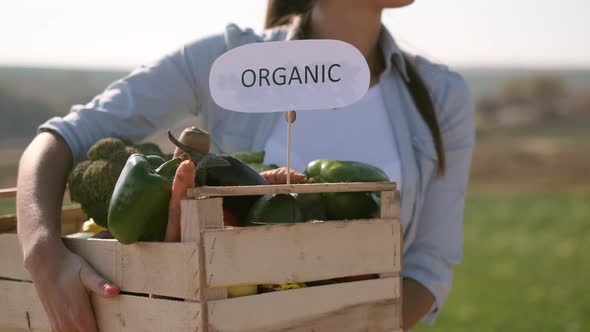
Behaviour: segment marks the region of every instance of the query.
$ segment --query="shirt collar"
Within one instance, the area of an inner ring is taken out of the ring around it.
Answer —
[[[395,40],[386,27],[382,25],[380,36],[380,43],[384,58],[386,61],[386,70],[390,69],[393,64],[401,74],[404,79],[409,83],[409,79],[405,62],[405,58],[402,51]]]
[[[399,47],[397,43],[386,27],[382,24],[379,41],[386,64],[385,71],[390,70],[393,64],[407,83],[409,81],[409,77],[407,71],[405,60],[402,50]],[[302,39],[302,26],[309,17],[310,16],[303,16],[299,15],[294,17],[291,23],[288,27],[286,38],[286,40]]]

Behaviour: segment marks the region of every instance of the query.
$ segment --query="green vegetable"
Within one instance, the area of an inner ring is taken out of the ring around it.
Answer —
[[[328,220],[325,195],[321,193],[305,193],[303,194],[297,194],[296,198],[298,205],[303,213],[305,221],[320,220]],[[315,177],[307,179],[306,183],[310,184],[319,183],[325,183],[325,180],[320,177]]]
[[[134,146],[136,150],[137,153],[142,154],[148,156],[158,156],[162,158],[166,157],[166,156],[161,150],[157,144],[151,143],[147,142],[149,143],[144,143]]]
[[[164,239],[168,218],[168,209],[172,186],[172,178],[181,160],[180,158],[171,160],[163,164],[157,169],[153,170],[147,156],[139,154],[133,154],[128,160],[117,182],[109,205],[108,222],[108,228],[114,237],[123,244],[129,244],[139,241],[160,241]]]
[[[309,163],[305,171],[305,175],[308,177],[315,177],[319,176],[329,183],[348,182],[382,182],[389,181],[388,177],[383,171],[376,167],[365,163],[352,161],[340,161],[320,159]]]
[[[267,181],[256,171],[243,162],[236,158],[229,155],[216,155],[211,153],[204,155],[195,149],[180,142],[169,132],[169,138],[179,149],[189,154],[191,158],[197,166],[197,177],[196,181],[197,185],[221,186],[267,185]],[[242,222],[252,206],[261,196],[233,196],[224,198],[223,207],[226,208]]]
[[[259,152],[240,152],[232,153],[231,156],[247,164],[262,164],[264,160],[265,154],[264,150]]]
[[[384,182],[389,180],[386,174],[378,168],[371,165],[359,162],[349,161],[319,160],[310,162],[305,171],[306,177],[320,177],[329,183],[352,182]],[[370,218],[379,207],[377,202],[373,194],[369,192],[362,193],[328,193],[324,195],[328,219],[333,220]]]
[[[246,224],[249,226],[291,223],[304,222],[304,216],[294,196],[285,194],[277,194],[275,195],[264,195],[253,205],[246,219]]]
[[[87,160],[82,161],[75,166],[70,175],[68,181],[71,201],[80,203],[82,208],[90,218],[103,227],[107,227],[108,221],[108,205],[116,183],[119,176],[127,160],[131,154],[148,147],[156,152],[162,153],[154,144],[147,143],[135,146],[116,138],[105,138],[100,140],[89,149],[87,153]],[[164,162],[160,158],[158,162]]]
[[[100,140],[89,149],[87,153],[87,158],[92,161],[99,160],[109,160],[117,162],[125,162],[130,151],[126,150],[127,146],[123,141],[115,138],[105,138]]]
[[[167,161],[164,158],[157,155],[146,155],[146,158],[152,169],[156,169],[157,168],[161,165]]]

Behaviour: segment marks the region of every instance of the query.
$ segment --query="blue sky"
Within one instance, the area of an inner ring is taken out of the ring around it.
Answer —
[[[36,66],[115,68],[131,68],[151,61],[187,42],[222,30],[228,22],[261,29],[266,0],[227,0],[223,1],[173,0],[160,1],[114,0],[65,0],[35,1],[23,0],[4,3],[0,17],[0,65],[10,64]],[[590,67],[590,24],[587,17],[590,13],[590,0],[416,0],[415,4],[407,8],[387,11],[382,18],[403,48],[454,66]]]

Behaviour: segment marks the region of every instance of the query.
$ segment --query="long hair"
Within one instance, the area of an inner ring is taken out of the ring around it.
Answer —
[[[294,16],[303,14],[309,11],[313,7],[314,0],[268,0],[265,24],[265,28],[269,28],[282,25],[288,24]]]
[[[404,55],[410,82],[407,86],[415,104],[416,108],[429,129],[433,139],[438,159],[438,174],[443,175],[445,170],[446,164],[443,142],[439,124],[436,115],[432,98],[424,81],[419,75],[410,58],[406,53]],[[294,16],[307,13],[312,7],[315,0],[268,0],[265,24],[265,28],[269,28],[281,25],[288,24]]]

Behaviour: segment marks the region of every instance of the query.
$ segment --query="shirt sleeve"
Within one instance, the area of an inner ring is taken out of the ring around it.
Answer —
[[[54,117],[40,126],[39,131],[54,131],[61,135],[70,147],[75,160],[85,159],[86,153],[91,146],[101,138],[110,137],[116,137],[135,141],[144,138],[156,130],[170,125],[190,112],[197,113],[199,108],[196,93],[198,88],[194,68],[191,64],[191,50],[186,46],[150,65],[140,67],[126,77],[119,80],[108,86],[106,90],[85,105],[75,105],[65,117]]]
[[[475,142],[475,131],[473,102],[466,83],[461,76],[453,72],[445,71],[447,77],[439,82],[440,88],[433,91],[433,97],[442,134],[446,160],[446,167],[444,177],[433,174],[427,187],[414,241],[407,250],[404,256],[403,276],[414,279],[431,291],[435,298],[435,303],[428,314],[423,318],[423,322],[433,324],[451,289],[454,265],[459,264],[462,258],[463,234],[463,213],[473,146]]]

